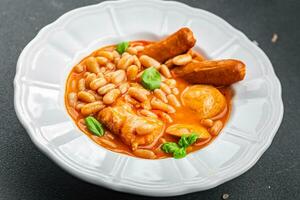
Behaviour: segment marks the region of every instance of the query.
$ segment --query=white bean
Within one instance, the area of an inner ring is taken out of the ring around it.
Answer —
[[[124,70],[119,70],[115,71],[113,74],[112,72],[111,78],[111,82],[117,85],[126,80],[126,74]]]
[[[111,83],[108,84],[103,86],[98,89],[97,91],[100,95],[104,95],[110,91],[110,90],[115,89],[116,85]]]
[[[114,89],[108,92],[108,93],[104,95],[103,99],[103,103],[106,104],[111,104],[115,102],[117,98],[121,95],[121,93],[119,89]]]
[[[148,110],[144,109],[142,109],[141,111],[140,109],[140,114],[141,114],[148,117],[157,118],[157,115],[154,113]]]
[[[161,74],[167,78],[171,78],[172,76],[169,69],[166,65],[162,64],[164,65],[161,65],[160,70]]]
[[[128,95],[129,95],[133,98],[141,102],[143,102],[147,100],[148,99],[146,94],[144,93],[142,89],[133,87],[130,87],[128,90]]]
[[[77,86],[79,91],[84,91],[85,89],[85,80],[86,79],[82,78],[78,81],[78,86]]]
[[[114,59],[114,55],[113,52],[107,51],[106,51],[100,50],[102,51],[98,51],[96,54],[96,56],[99,56],[104,57],[111,61]]]
[[[91,73],[87,75],[85,79],[85,87],[88,88],[89,88],[91,82],[95,79],[96,79],[96,74],[95,73]]]
[[[133,150],[134,155],[139,156],[137,157],[141,157],[147,159],[155,159],[156,157],[156,156],[153,151],[144,149],[138,149],[134,151]]]
[[[149,67],[154,67],[158,69],[160,67],[160,63],[156,60],[146,55],[141,55],[139,59],[141,63],[143,66],[148,68]]]
[[[88,92],[84,91],[80,91],[79,93],[78,91],[78,99],[84,102],[86,102],[90,103],[96,101],[95,97],[91,94]]]
[[[167,94],[171,94],[171,90],[169,86],[166,84],[162,82],[160,85],[160,89],[166,93]]]
[[[134,63],[133,64],[137,66],[138,66],[139,69],[141,69],[141,63],[137,56],[135,55],[133,56],[134,60]]]
[[[80,73],[84,71],[84,66],[81,64],[79,64],[74,67],[74,71],[77,73]]]
[[[134,65],[132,65],[128,67],[127,70],[127,78],[130,80],[134,80],[138,77],[137,76],[139,70],[138,66]]]
[[[125,94],[127,91],[129,87],[129,85],[126,81],[126,83],[122,83],[119,87],[119,89],[121,93],[121,94]]]
[[[139,124],[136,128],[136,133],[139,135],[146,135],[151,133],[152,131],[153,133],[154,127],[154,126],[150,124],[146,123],[141,123],[143,124]]]
[[[96,113],[105,107],[105,106],[101,101],[98,101],[90,103],[84,105],[81,109],[81,113],[86,116],[91,114],[95,114]]]
[[[172,106],[176,107],[180,107],[181,106],[180,103],[174,94],[169,94],[167,97],[168,101]]]
[[[218,120],[216,121],[215,121],[213,125],[210,129],[210,133],[215,136],[218,135],[221,130],[223,126],[223,125],[222,121]]]
[[[85,60],[85,64],[87,68],[87,71],[94,73],[98,73],[100,71],[98,63],[95,57],[90,57]]]
[[[96,57],[96,59],[99,65],[102,66],[106,65],[107,64],[109,60],[105,57],[99,56],[100,57]]]
[[[202,119],[200,122],[203,126],[208,127],[212,127],[214,123],[213,120],[209,119]]]
[[[165,93],[160,89],[155,89],[154,91],[154,95],[159,99],[163,101],[165,103],[169,102],[168,101],[168,100]]]
[[[70,106],[74,108],[75,108],[77,101],[77,94],[74,92],[72,92],[68,94],[68,101]]]
[[[152,109],[156,109],[169,113],[175,113],[176,111],[173,107],[169,105],[154,97],[153,99],[152,97],[151,103]]]
[[[95,79],[90,83],[90,87],[92,90],[96,90],[101,87],[105,85],[107,82],[105,78],[99,78]]]
[[[192,56],[189,54],[181,54],[183,55],[179,55],[173,58],[172,60],[175,65],[185,65],[192,61]]]
[[[126,69],[131,65],[133,64],[134,60],[134,58],[130,55],[128,55],[124,54],[126,55],[122,56],[118,63],[117,68],[120,69]]]

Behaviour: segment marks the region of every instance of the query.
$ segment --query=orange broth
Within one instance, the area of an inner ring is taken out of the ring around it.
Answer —
[[[69,114],[76,124],[80,130],[84,132],[88,136],[95,142],[103,147],[112,151],[133,156],[135,156],[132,151],[130,147],[124,143],[122,141],[118,136],[113,134],[106,130],[104,136],[100,137],[94,135],[89,132],[82,120],[86,117],[81,114],[81,112],[70,106],[68,101],[67,94],[71,92],[78,92],[77,83],[79,79],[83,78],[86,68],[83,72],[79,73],[74,72],[74,67],[68,77],[66,87],[65,99],[65,103],[67,110]],[[177,108],[175,113],[169,115],[173,118],[173,122],[169,123],[165,122],[166,128],[174,124],[200,124],[200,119],[195,112],[188,108],[182,105],[181,107]],[[231,100],[233,96],[233,90],[229,87],[221,87],[217,88],[225,97],[227,104],[226,109],[217,116],[213,118],[220,120],[225,124],[229,118],[231,107]],[[159,159],[168,157],[172,157],[172,155],[164,153],[160,148],[162,141],[167,141],[178,142],[179,138],[165,133],[164,132],[162,136],[163,140],[160,139],[155,145],[148,148],[156,153],[156,159]],[[210,139],[203,141],[198,141],[187,149],[187,153],[193,152],[198,150],[204,147],[214,140],[216,136],[211,135]],[[193,85],[179,78],[174,78],[177,82],[177,87],[180,93],[176,96],[180,101],[180,95],[186,87]],[[145,46],[151,42],[145,41],[133,41],[129,43],[133,46],[140,45]],[[89,56],[93,56],[97,51],[102,50],[110,50],[116,47],[114,45],[101,48],[95,51]],[[87,58],[83,58],[80,63],[82,63]],[[136,113],[137,109],[134,110]]]

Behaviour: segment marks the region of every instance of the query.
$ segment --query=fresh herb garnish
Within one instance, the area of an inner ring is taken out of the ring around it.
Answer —
[[[178,140],[178,144],[173,142],[167,142],[162,145],[161,148],[165,153],[173,154],[173,156],[175,159],[179,159],[185,157],[186,155],[186,148],[196,142],[198,136],[196,133],[192,133],[189,135],[182,135],[179,141]]]
[[[176,159],[178,159],[182,158],[186,156],[186,149],[183,147],[180,148],[176,151],[173,153],[173,157]]]
[[[117,45],[116,50],[117,50],[119,54],[123,54],[125,52],[129,45],[129,42],[125,41],[126,42],[122,42]]]
[[[89,131],[91,131],[94,135],[99,136],[103,136],[104,134],[104,129],[102,125],[98,120],[91,116],[85,118],[85,122]]]
[[[196,141],[198,137],[198,135],[194,133],[193,133],[189,135],[182,135],[178,143],[180,146],[186,148],[191,145],[195,142],[196,142]]]
[[[141,77],[141,82],[144,88],[150,90],[154,90],[158,88],[160,88],[161,80],[161,76],[159,72],[158,72],[156,68],[152,67],[149,68],[145,70],[144,71]]]
[[[176,151],[181,147],[177,146],[179,145],[173,142],[167,142],[163,144],[161,148],[164,152],[173,154],[175,151]]]

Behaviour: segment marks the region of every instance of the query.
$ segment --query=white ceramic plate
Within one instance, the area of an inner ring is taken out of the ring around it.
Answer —
[[[51,24],[42,29],[39,33],[25,48],[19,58],[14,84],[15,88],[15,110],[21,122],[28,132],[33,142],[47,155],[68,172],[89,182],[120,191],[155,196],[170,196],[209,189],[236,177],[243,173],[253,166],[270,144],[281,122],[283,113],[283,106],[281,98],[281,86],[266,55],[244,35],[220,18],[204,10],[192,8],[180,3],[148,0],[128,0],[122,1],[107,2],[77,9],[67,13]],[[64,103],[64,97],[66,78],[72,67],[88,54],[102,46],[119,42],[125,40],[135,40],[139,39],[156,40],[175,31],[184,26],[191,27],[197,39],[197,48],[211,58],[235,58],[244,61],[247,66],[246,80],[233,85],[236,94],[233,100],[233,108],[230,120],[220,135],[207,147],[194,153],[189,154],[186,158],[177,160],[173,159],[148,160],[131,157],[109,151],[96,144],[78,129],[68,115]]]

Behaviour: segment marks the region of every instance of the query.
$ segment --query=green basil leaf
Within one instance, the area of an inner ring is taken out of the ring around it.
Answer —
[[[94,118],[95,117],[90,116],[85,118],[85,122],[89,131],[91,131],[94,135],[99,136],[103,136],[104,134],[104,129],[99,121]]]
[[[156,68],[152,67],[149,68],[145,70],[144,71],[141,77],[141,82],[144,88],[150,90],[154,90],[158,88],[160,88],[161,80],[161,76],[159,72],[158,72]]]
[[[193,133],[189,135],[187,139],[189,144],[190,145],[191,145],[196,142],[197,138],[198,140],[198,135],[200,134]]]
[[[177,149],[173,154],[173,156],[175,159],[179,159],[185,157],[186,155],[186,149],[182,147],[182,148]]]
[[[187,148],[190,144],[189,143],[188,136],[184,135],[183,134],[178,142],[178,144],[180,147]]]
[[[182,147],[186,148],[194,143],[195,143],[198,138],[198,135],[194,133],[193,133],[189,135],[182,135],[178,143],[179,146]]]
[[[172,142],[168,142],[164,143],[161,147],[161,149],[166,153],[174,153],[177,149],[178,151],[179,147],[176,143]]]
[[[122,42],[117,45],[116,50],[117,50],[119,54],[123,54],[125,52],[129,45],[129,42],[125,41],[126,42]]]

